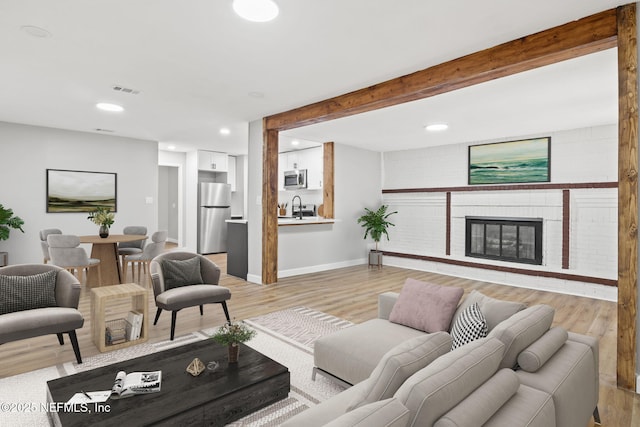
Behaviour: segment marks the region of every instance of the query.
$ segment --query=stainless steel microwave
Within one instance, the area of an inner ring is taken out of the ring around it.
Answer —
[[[284,172],[284,188],[288,190],[301,189],[307,188],[307,169],[298,169]]]

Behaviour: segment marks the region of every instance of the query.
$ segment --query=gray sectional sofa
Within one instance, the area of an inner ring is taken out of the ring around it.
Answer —
[[[379,317],[316,340],[314,352],[316,367],[314,375],[319,372],[354,386],[288,420],[283,426],[435,426],[439,427],[478,426],[585,427],[592,415],[599,424],[597,409],[599,388],[598,343],[595,338],[568,332],[560,327],[551,327],[555,310],[544,304],[526,308],[521,304],[495,300],[473,290],[457,308],[453,317],[454,321],[469,305],[477,303],[486,313],[488,335],[451,350],[452,339],[448,331],[427,333],[387,320],[398,298],[398,293],[386,293],[379,296]]]

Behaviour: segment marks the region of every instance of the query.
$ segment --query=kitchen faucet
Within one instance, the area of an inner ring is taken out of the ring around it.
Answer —
[[[292,199],[292,213],[293,215],[294,205],[295,207],[294,202],[297,197],[299,201],[299,207],[298,216],[301,221],[303,216],[302,213],[302,207],[303,207],[300,196],[299,195],[295,195]]]

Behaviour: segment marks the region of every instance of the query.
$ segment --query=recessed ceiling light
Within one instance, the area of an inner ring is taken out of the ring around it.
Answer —
[[[176,148],[176,146],[174,145],[171,145],[167,146],[167,149],[170,150],[175,150]]]
[[[433,124],[425,126],[425,128],[427,131],[434,132],[443,131],[448,129],[448,125],[444,123],[435,123],[437,124]]]
[[[98,103],[97,102],[96,107],[101,110],[111,112],[121,112],[125,109],[121,106],[116,104],[108,103]]]
[[[26,25],[21,27],[21,30],[34,37],[41,38],[46,38],[51,37],[52,34],[48,31],[47,30],[40,27]]]
[[[294,146],[295,146],[299,145],[299,141],[297,140],[292,140],[291,144]]]
[[[230,133],[230,129],[226,128],[222,128],[219,130],[220,134],[225,135],[229,135]]]
[[[233,0],[233,8],[236,13],[243,18],[253,22],[265,22],[270,21],[277,17],[279,9],[276,3],[271,0]]]

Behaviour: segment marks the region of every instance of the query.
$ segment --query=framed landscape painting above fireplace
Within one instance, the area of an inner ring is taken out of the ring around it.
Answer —
[[[89,212],[94,210],[98,207],[107,207],[112,213],[117,211],[117,173],[111,173],[67,170],[47,169],[46,185],[47,189],[47,212],[55,213],[62,212]]]
[[[483,184],[497,184],[543,182],[550,182],[550,137],[504,142],[469,146],[469,161],[468,180],[470,185]]]

